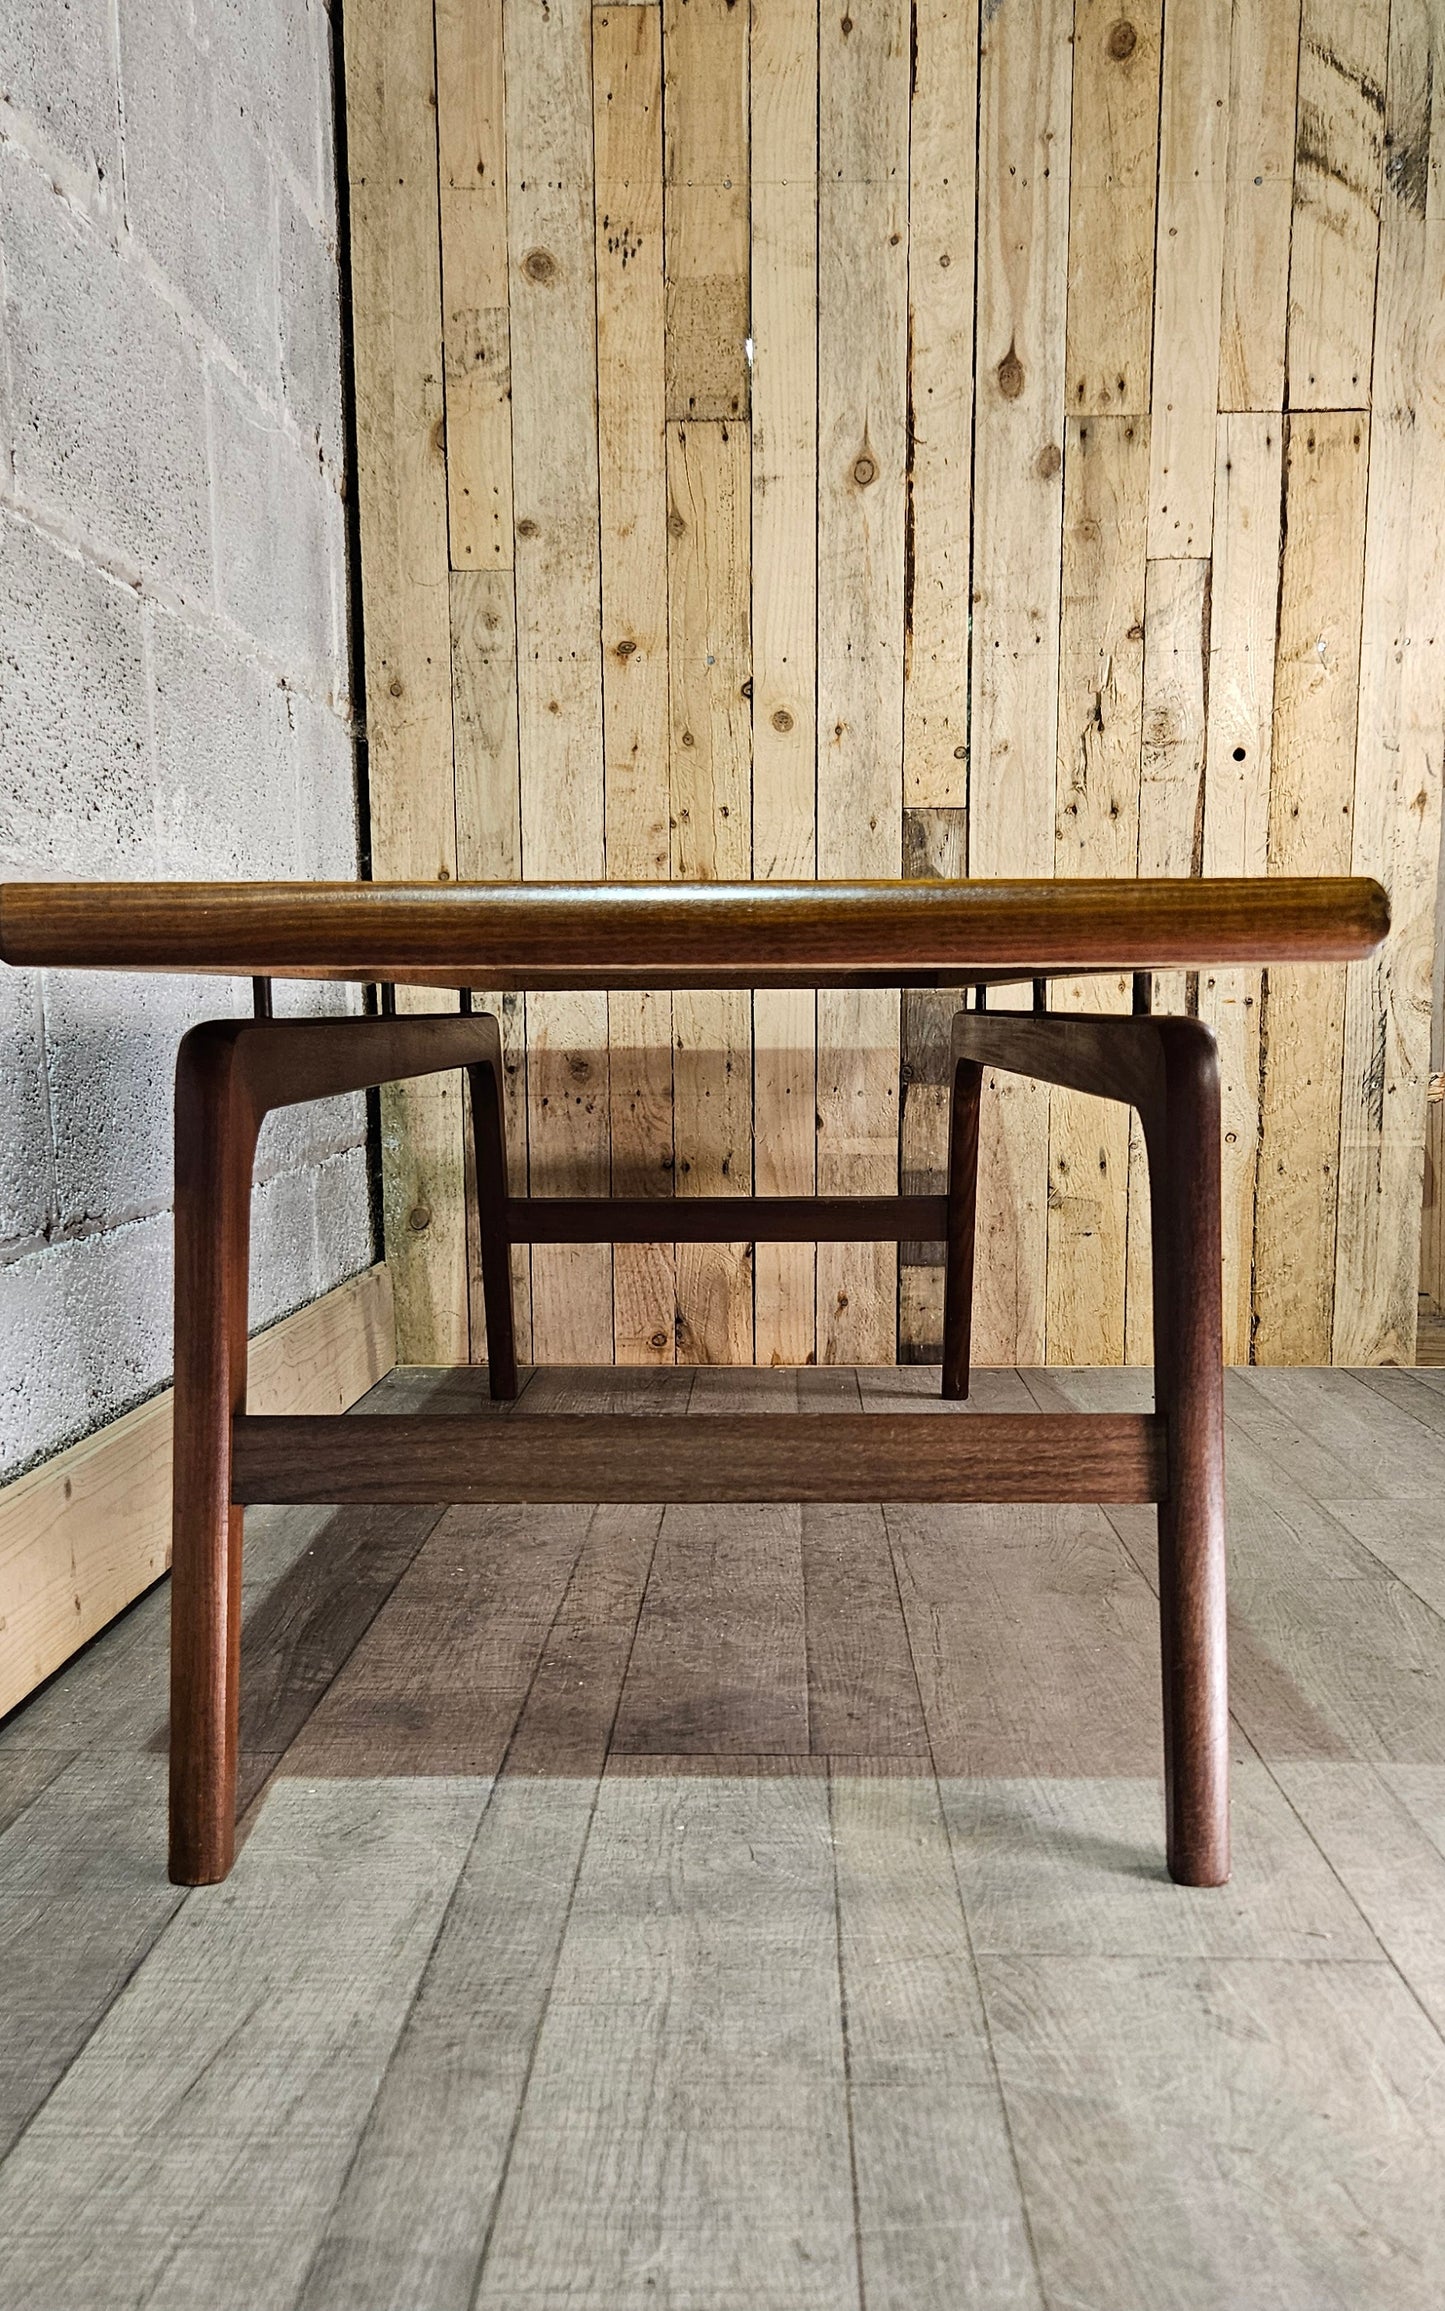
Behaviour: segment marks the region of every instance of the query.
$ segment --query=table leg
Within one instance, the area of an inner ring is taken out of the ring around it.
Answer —
[[[1228,1794],[1229,1762],[1223,1408],[1219,1072],[1213,1036],[1197,1020],[1162,1018],[1152,1023],[1163,1061],[1163,1097],[1154,1115],[1144,1114],[1151,1195],[1157,1409],[1165,1416],[1168,1444],[1168,1492],[1158,1509],[1158,1531],[1168,1867],[1177,1882],[1201,1886],[1222,1885],[1230,1873]]]
[[[230,1022],[193,1028],[180,1046],[176,1089],[175,1345],[169,1875],[178,1884],[210,1884],[226,1877],[233,1859],[237,1757],[243,1510],[231,1502],[231,1423],[245,1405],[251,1173],[259,1124]]]
[[[475,1153],[479,1250],[486,1329],[490,1395],[494,1400],[511,1401],[518,1395],[511,1265],[511,1242],[506,1225],[508,1185],[504,1113],[504,1089],[499,1037],[497,1055],[468,1068]]]
[[[974,1014],[954,1019],[953,1057],[1130,1104],[1141,1114],[1148,1154],[1151,1194],[1157,1406],[1166,1423],[1168,1449],[1168,1491],[1159,1508],[1159,1557],[1168,1865],[1176,1881],[1199,1886],[1222,1884],[1229,1875],[1228,1782],[1229,1774],[1224,1494],[1219,1077],[1215,1039],[1199,1020],[1147,1016]]]
[[[947,1400],[967,1399],[969,1388],[980,1110],[983,1069],[978,1063],[966,1059],[955,1062],[951,1097],[943,1324],[942,1396]]]

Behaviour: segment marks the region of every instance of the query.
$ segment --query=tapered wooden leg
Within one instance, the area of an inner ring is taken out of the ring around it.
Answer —
[[[231,1503],[231,1422],[245,1408],[249,1218],[252,1167],[259,1120],[241,1078],[232,1023],[197,1027],[183,1040],[177,1067],[175,1217],[175,1345],[169,1875],[184,1886],[213,1883],[227,1876],[234,1854],[238,1721],[242,1510]]]
[[[947,1227],[944,1288],[942,1394],[945,1399],[966,1400],[969,1390],[980,1107],[983,1069],[976,1061],[960,1060],[954,1066],[950,1117]]]
[[[1212,1033],[1197,1020],[1164,1018],[1153,1023],[1163,1064],[1163,1097],[1144,1118],[1149,1160],[1153,1245],[1156,1402],[1168,1425],[1168,1493],[1158,1512],[1168,1868],[1175,1881],[1194,1886],[1222,1885],[1230,1874],[1220,1186],[1220,1097],[1217,1055]]]
[[[476,1169],[479,1250],[487,1340],[490,1396],[495,1400],[512,1401],[518,1395],[510,1242],[504,1223],[508,1188],[501,1059],[484,1061],[469,1068]]]
[[[330,1097],[397,1080],[494,1062],[500,1092],[500,1041],[495,1020],[429,1014],[397,1019],[394,1012],[380,1018],[214,1021],[191,1030],[180,1047],[176,1097],[174,1489],[170,1876],[180,1884],[211,1883],[226,1877],[233,1858],[238,1731],[242,1512],[232,1501],[232,1420],[245,1410],[250,1191],[260,1121],[271,1107]]]

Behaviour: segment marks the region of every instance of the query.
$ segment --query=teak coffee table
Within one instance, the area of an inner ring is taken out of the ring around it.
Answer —
[[[181,1042],[176,1083],[174,1500],[170,1873],[183,1885],[222,1880],[233,1863],[243,1507],[250,1502],[1157,1502],[1168,1869],[1183,1884],[1222,1884],[1229,1870],[1218,1068],[1212,1033],[1196,1018],[1149,1015],[1150,971],[1362,959],[1388,930],[1386,894],[1368,879],[1233,880],[651,885],[8,884],[0,887],[0,959],[16,964],[253,976],[260,1017],[197,1025]],[[1130,1104],[1141,1116],[1151,1185],[1156,1409],[1152,1415],[986,1415],[929,1424],[906,1416],[619,1420],[555,1415],[545,1428],[399,1415],[352,1422],[246,1414],[248,1243],[253,1151],[269,1109],[458,1068],[471,1088],[491,1391],[516,1394],[508,1245],[528,1241],[623,1241],[682,1240],[945,1240],[944,1396],[967,1395],[979,1107],[984,1069],[1009,1071]],[[273,1020],[265,983],[277,976],[468,990],[933,986],[977,991],[953,1023],[951,1133],[946,1195],[867,1198],[596,1199],[512,1197],[507,1189],[498,1022],[474,1013]],[[1117,971],[1136,974],[1134,1015],[1047,1014],[1048,979]],[[1035,981],[1034,1013],[986,1009],[990,985]]]

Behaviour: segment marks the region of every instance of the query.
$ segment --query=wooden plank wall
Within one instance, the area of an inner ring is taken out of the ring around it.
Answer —
[[[1436,0],[847,0],[348,0],[346,25],[375,872],[487,878],[1374,872],[1390,887],[1397,928],[1381,959],[1359,969],[1170,976],[1155,1001],[1197,1009],[1217,1029],[1224,1068],[1227,1340],[1238,1361],[1410,1361],[1416,1308],[1445,684],[1445,453],[1441,355],[1445,28]],[[524,1346],[547,1361],[873,1361],[938,1353],[940,1247],[673,1247],[669,1195],[927,1189],[942,1183],[948,996],[831,994],[508,998],[514,1177],[537,1191],[655,1193],[659,1243],[518,1255]],[[1148,1357],[1147,1190],[1127,1117],[1005,1078],[988,1098],[977,1338],[985,1361],[1091,1363]],[[399,1094],[387,1107],[388,1233],[404,1358],[482,1355],[463,1120],[451,1085]],[[1056,988],[1062,1008],[1124,1007],[1121,983]]]

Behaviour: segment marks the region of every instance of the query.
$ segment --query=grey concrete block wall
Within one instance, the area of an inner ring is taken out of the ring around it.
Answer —
[[[357,871],[357,829],[347,656],[342,404],[330,28],[317,0],[20,0],[0,27],[0,875],[336,877]],[[194,1019],[250,1009],[248,983],[0,971],[0,1480],[141,1402],[170,1378],[170,1076],[178,1037]],[[258,1157],[253,1238],[253,1321],[269,1322],[361,1269],[373,1258],[363,1102],[351,1099],[271,1118]],[[286,1011],[356,1008],[356,992],[292,986],[276,993]]]

